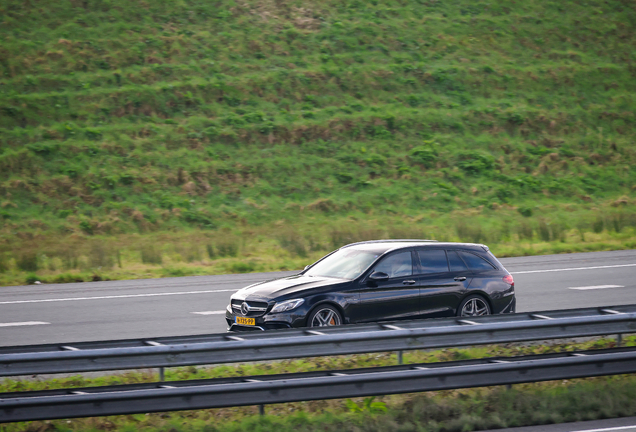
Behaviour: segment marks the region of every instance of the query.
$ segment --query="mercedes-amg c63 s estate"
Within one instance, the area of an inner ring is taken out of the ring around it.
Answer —
[[[226,311],[227,328],[232,331],[327,326],[354,323],[454,316],[472,316],[515,312],[516,303],[513,278],[484,244],[446,243],[422,240],[383,240],[356,243],[345,246],[327,255],[297,275],[250,285],[233,294]]]

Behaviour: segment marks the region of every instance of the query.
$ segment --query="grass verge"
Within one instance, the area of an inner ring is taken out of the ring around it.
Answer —
[[[3,432],[53,430],[83,431],[88,430],[211,431],[364,431],[398,430],[403,431],[465,432],[495,428],[617,417],[636,414],[636,377],[632,375],[616,376],[515,385],[511,390],[495,387],[385,396],[364,399],[316,401],[269,405],[265,417],[256,416],[257,407],[243,407],[203,410],[8,424],[4,426]],[[166,380],[181,380],[355,368],[396,364],[394,353],[373,354],[304,359],[265,363],[177,368],[166,370]],[[454,349],[407,352],[404,357],[405,363],[421,363],[501,356],[522,355],[615,347],[615,339],[598,339],[575,344],[527,345],[516,344]],[[92,378],[79,376],[57,379],[4,380],[0,386],[0,392],[38,390],[148,382],[156,381],[156,375],[148,371]],[[636,346],[636,336],[624,338],[626,346]]]
[[[523,216],[516,207],[465,209],[444,213],[431,212],[389,216],[361,214],[339,217],[332,215],[306,215],[291,219],[283,218],[275,223],[262,226],[248,226],[209,231],[195,229],[166,233],[161,232],[102,236],[73,235],[69,236],[0,237],[0,285],[21,285],[38,281],[45,283],[59,283],[276,271],[300,269],[336,248],[355,241],[389,238],[419,238],[486,243],[498,257],[627,249],[636,249],[636,206],[613,207],[610,201],[599,207],[568,205],[536,205],[531,210],[542,215],[538,218]]]

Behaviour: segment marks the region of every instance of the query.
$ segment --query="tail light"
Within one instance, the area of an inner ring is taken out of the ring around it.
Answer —
[[[514,286],[514,280],[512,275],[509,274],[505,276],[504,275],[503,280],[504,282],[512,286]]]

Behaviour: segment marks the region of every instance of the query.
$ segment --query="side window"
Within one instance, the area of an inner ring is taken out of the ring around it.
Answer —
[[[421,270],[423,274],[433,273],[448,272],[449,270],[446,254],[444,250],[434,249],[430,249],[426,250],[418,250],[418,254],[420,262]]]
[[[471,270],[490,270],[495,269],[489,262],[482,258],[472,253],[460,251],[462,257],[466,262]]]
[[[374,272],[382,272],[388,274],[390,278],[408,276],[412,275],[413,271],[412,270],[413,265],[412,260],[411,251],[402,252],[391,255],[385,258],[375,267]]]
[[[450,271],[453,272],[465,271],[468,270],[466,264],[462,261],[457,252],[453,250],[447,251],[450,267]]]

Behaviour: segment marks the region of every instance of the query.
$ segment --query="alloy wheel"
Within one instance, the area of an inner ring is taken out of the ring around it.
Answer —
[[[473,297],[467,301],[463,306],[461,312],[461,316],[481,316],[490,314],[490,309],[487,303],[482,299],[478,297]]]
[[[331,308],[325,308],[320,310],[314,314],[311,323],[311,327],[334,326],[341,324],[341,320],[339,314]]]

